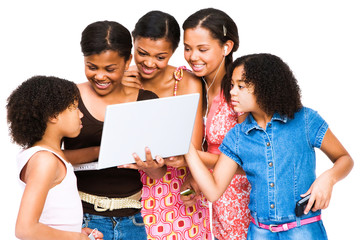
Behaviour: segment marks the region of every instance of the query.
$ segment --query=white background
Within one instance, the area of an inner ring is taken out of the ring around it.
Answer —
[[[6,113],[5,109],[6,99],[14,88],[26,79],[34,75],[53,75],[71,80],[77,83],[85,81],[83,59],[79,43],[82,30],[90,23],[100,20],[111,20],[118,21],[132,31],[137,20],[149,10],[161,10],[172,14],[181,25],[188,16],[201,8],[212,7],[218,8],[228,13],[238,25],[240,40],[240,47],[235,57],[251,53],[268,52],[279,56],[290,65],[302,90],[302,100],[304,105],[316,109],[327,121],[333,131],[350,153],[355,161],[355,167],[349,176],[335,186],[330,206],[323,213],[323,218],[329,239],[358,239],[358,217],[360,213],[359,188],[360,170],[357,162],[360,156],[359,151],[359,97],[360,39],[359,35],[360,23],[359,8],[354,1],[244,1],[240,0],[226,1],[149,1],[108,1],[104,0],[70,1],[3,1],[0,5],[0,82],[0,129],[1,167],[0,182],[1,186],[0,201],[2,215],[0,221],[2,239],[14,239],[14,226],[21,196],[17,182],[15,157],[20,148],[11,143],[7,133]],[[317,171],[320,173],[333,166],[321,151],[317,151]],[[183,58],[183,42],[169,63],[177,66],[187,64]]]

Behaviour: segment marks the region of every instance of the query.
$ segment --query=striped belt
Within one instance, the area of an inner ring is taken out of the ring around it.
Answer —
[[[141,209],[142,207],[140,199],[141,199],[141,191],[138,192],[128,197],[124,198],[111,198],[100,196],[98,196],[86,193],[79,191],[79,194],[82,201],[95,205],[94,206],[95,211],[99,212],[103,212],[108,210],[110,211],[118,209],[130,208]]]

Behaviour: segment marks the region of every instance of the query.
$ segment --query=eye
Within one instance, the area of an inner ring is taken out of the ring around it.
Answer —
[[[161,61],[162,61],[167,57],[159,56],[158,56],[157,59]]]
[[[91,65],[87,65],[88,69],[93,71],[97,69],[95,66]]]
[[[146,56],[146,53],[139,51],[138,50],[138,54],[141,56]]]
[[[107,69],[107,72],[111,72],[110,73],[115,71],[115,69],[111,68],[112,69]]]
[[[208,49],[202,48],[198,50],[201,52],[205,52],[209,50]]]

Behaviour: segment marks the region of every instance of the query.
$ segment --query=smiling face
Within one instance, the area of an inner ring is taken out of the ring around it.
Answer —
[[[107,50],[100,53],[84,57],[85,69],[85,74],[88,80],[91,84],[97,94],[104,96],[110,93],[115,89],[121,86],[121,80],[123,76],[124,72],[128,68],[131,61],[131,57],[127,62],[124,57],[120,57],[117,51]]]
[[[143,79],[151,79],[159,75],[168,66],[168,62],[173,53],[172,46],[171,42],[168,41],[164,38],[153,40],[149,38],[137,37],[134,42],[134,60],[140,74]]]
[[[254,86],[245,83],[244,78],[244,69],[243,65],[239,65],[241,66],[236,67],[233,72],[231,82],[231,88],[230,92],[231,98],[231,102],[236,112],[252,112],[258,109],[259,108],[254,93]]]
[[[200,27],[188,29],[184,30],[184,56],[186,60],[192,69],[195,75],[199,77],[206,76],[204,77],[210,76],[209,77],[213,76],[221,63],[223,59],[224,53],[224,48],[220,44],[218,40],[214,39],[211,35],[210,31],[204,28]]]

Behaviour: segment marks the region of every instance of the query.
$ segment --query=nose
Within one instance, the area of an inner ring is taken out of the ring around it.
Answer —
[[[104,71],[98,70],[100,71],[97,71],[95,75],[95,79],[101,81],[106,80],[106,73]]]
[[[190,61],[194,61],[198,60],[198,55],[197,51],[192,51],[189,53],[190,59],[189,57]]]
[[[155,67],[155,63],[152,58],[149,57],[147,58],[146,59],[143,63],[144,63],[145,67],[150,68],[154,68]]]
[[[83,118],[84,115],[83,114],[80,110],[81,109],[78,109],[79,113],[79,117],[80,119]]]
[[[236,87],[233,85],[230,90],[230,94],[231,96],[236,95],[237,91]]]

